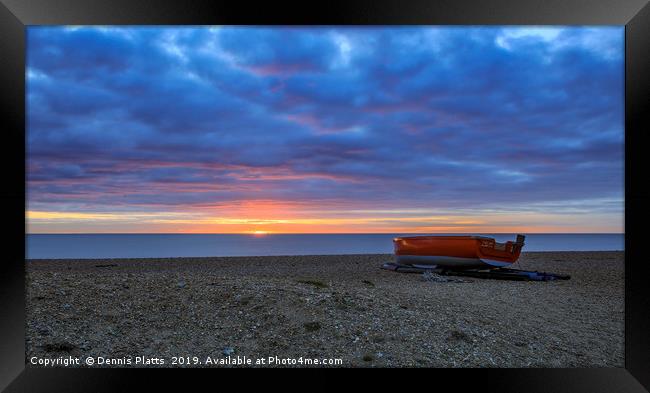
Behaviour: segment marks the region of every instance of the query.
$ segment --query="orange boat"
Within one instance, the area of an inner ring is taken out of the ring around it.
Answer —
[[[398,237],[393,240],[396,260],[398,264],[417,266],[421,265],[429,267],[435,266],[453,269],[497,268],[510,265],[517,261],[524,245],[525,236],[518,234],[515,242],[509,241],[502,243],[497,242],[492,238],[481,236],[430,236]]]

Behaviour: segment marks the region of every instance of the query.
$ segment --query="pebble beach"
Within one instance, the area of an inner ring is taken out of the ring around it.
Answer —
[[[379,269],[384,262],[392,261],[392,255],[365,255],[83,260],[26,260],[26,363],[32,358],[60,358],[161,359],[165,362],[109,363],[104,367],[221,367],[225,364],[206,364],[206,359],[221,360],[237,357],[251,359],[339,359],[339,363],[327,367],[624,367],[624,256],[623,252],[524,252],[515,268],[572,275],[570,281],[528,282],[475,278],[446,282],[428,280],[421,274],[403,274]],[[190,358],[187,364],[171,364],[172,358]],[[274,364],[278,366],[304,366],[304,364]]]

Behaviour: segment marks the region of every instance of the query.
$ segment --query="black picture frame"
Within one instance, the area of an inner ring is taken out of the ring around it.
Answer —
[[[426,370],[426,380],[452,379],[456,388],[479,385],[482,390],[506,392],[642,392],[650,389],[650,286],[646,284],[647,262],[644,258],[643,226],[649,216],[647,204],[650,198],[645,179],[650,154],[645,153],[650,107],[650,7],[645,0],[556,0],[480,1],[384,0],[329,1],[321,3],[226,1],[195,0],[190,2],[117,0],[0,0],[0,106],[3,135],[2,154],[4,181],[2,196],[3,239],[6,243],[4,258],[0,264],[0,388],[9,391],[100,391],[131,390],[146,386],[148,390],[154,390],[152,378],[142,378],[140,373],[124,369],[46,369],[25,367],[25,243],[25,29],[30,25],[148,24],[155,25],[180,24],[243,24],[247,25],[286,24],[310,25],[369,24],[485,25],[494,24],[529,25],[624,25],[626,33],[625,124],[625,368],[599,369],[446,369]],[[164,384],[176,375],[156,373],[157,382]],[[225,377],[222,373],[216,386],[223,389]],[[202,373],[203,378],[213,379],[215,374]],[[318,382],[323,387],[336,381]]]

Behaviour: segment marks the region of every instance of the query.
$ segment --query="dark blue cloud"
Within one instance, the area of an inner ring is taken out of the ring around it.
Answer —
[[[313,202],[346,201],[355,206],[457,207],[623,198],[623,28],[616,28],[334,28],[28,28],[28,193],[31,206],[45,207],[65,203],[86,209],[154,205],[176,206],[251,199]]]

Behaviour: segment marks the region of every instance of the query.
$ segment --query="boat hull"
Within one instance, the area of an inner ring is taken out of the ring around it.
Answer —
[[[434,266],[458,268],[469,269],[492,267],[502,267],[511,265],[511,263],[487,259],[475,258],[467,258],[444,256],[432,256],[410,255],[395,255],[395,261],[400,264],[418,266]]]
[[[508,266],[517,261],[523,244],[524,236],[518,236],[517,242],[497,243],[494,239],[480,236],[419,236],[415,237],[404,237],[394,239],[395,259],[398,264],[420,266],[434,266],[452,269],[462,269],[495,268]]]

